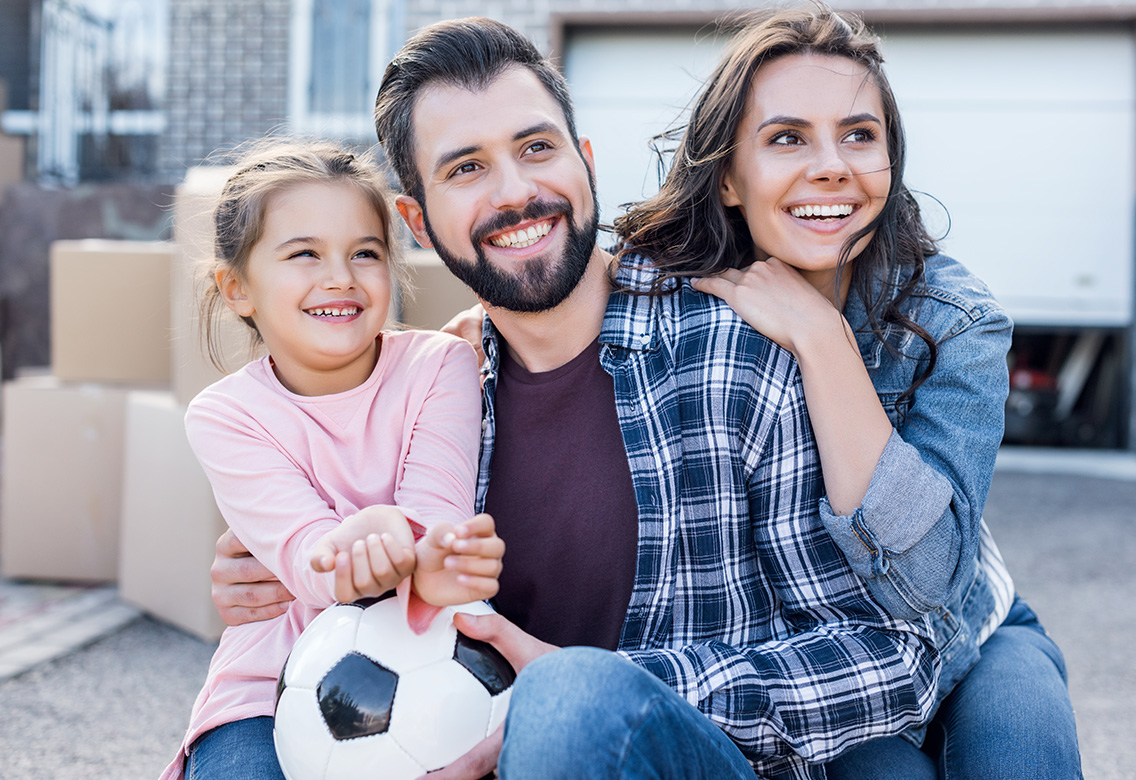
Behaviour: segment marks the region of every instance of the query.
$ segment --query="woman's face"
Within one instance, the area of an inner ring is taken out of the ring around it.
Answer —
[[[798,54],[784,56],[762,66],[755,75],[748,105],[738,129],[734,152],[719,187],[723,205],[738,207],[745,218],[759,258],[776,257],[798,269],[822,293],[831,297],[840,251],[850,236],[870,223],[884,207],[891,181],[884,114],[880,92],[866,67],[848,58],[828,55]],[[856,243],[850,256],[856,257],[870,241],[870,234]]]

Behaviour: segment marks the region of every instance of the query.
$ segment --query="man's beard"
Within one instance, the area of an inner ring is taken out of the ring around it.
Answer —
[[[529,203],[524,209],[500,212],[493,219],[477,228],[471,237],[477,261],[471,262],[444,248],[433,229],[423,204],[424,225],[436,252],[452,273],[488,305],[516,312],[540,312],[554,308],[568,297],[583,277],[595,247],[598,222],[594,183],[589,175],[592,192],[593,210],[583,227],[576,227],[573,208],[567,200],[539,200]],[[568,239],[559,262],[530,259],[519,272],[509,274],[488,262],[482,243],[487,236],[529,220],[539,220],[548,217],[562,217],[568,229]]]

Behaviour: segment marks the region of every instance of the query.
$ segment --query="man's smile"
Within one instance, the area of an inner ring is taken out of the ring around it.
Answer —
[[[534,244],[551,231],[553,224],[552,220],[546,219],[523,228],[519,228],[487,238],[488,243],[501,248],[525,248]]]

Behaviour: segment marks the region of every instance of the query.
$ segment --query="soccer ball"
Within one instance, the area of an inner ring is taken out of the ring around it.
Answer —
[[[448,765],[494,731],[504,721],[515,673],[507,661],[491,646],[458,633],[453,623],[454,612],[488,614],[494,611],[484,602],[444,608],[424,634],[417,635],[409,628],[396,597],[335,605],[321,612],[299,637],[280,673],[273,736],[280,765],[287,780],[331,780],[379,777],[389,780],[409,779]]]

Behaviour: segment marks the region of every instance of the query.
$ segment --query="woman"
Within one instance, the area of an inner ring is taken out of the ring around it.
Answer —
[[[642,255],[663,271],[658,286],[689,276],[697,289],[723,298],[749,323],[797,357],[821,457],[826,494],[819,509],[832,537],[881,603],[900,619],[930,613],[943,663],[938,710],[927,730],[863,744],[829,764],[828,777],[922,778],[1080,777],[1079,756],[1062,655],[1013,586],[981,516],[1003,427],[1011,322],[981,282],[955,261],[940,254],[921,223],[917,205],[902,181],[905,142],[895,99],[882,70],[878,43],[858,19],[818,4],[758,16],[737,37],[697,99],[661,191],[617,220],[622,262],[636,265]]]

